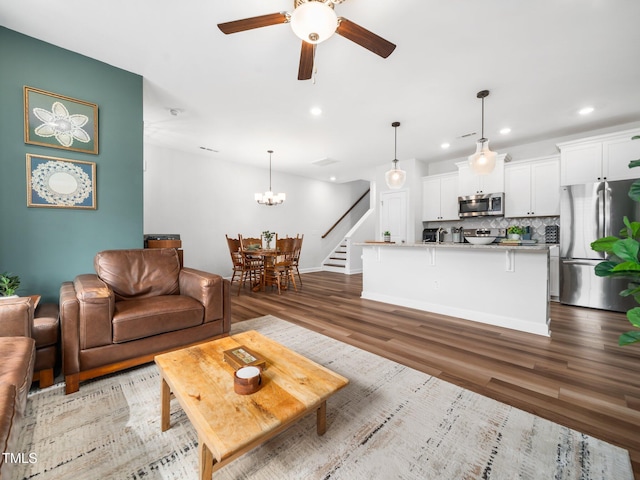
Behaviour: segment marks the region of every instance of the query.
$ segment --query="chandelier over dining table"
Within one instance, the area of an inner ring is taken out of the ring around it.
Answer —
[[[258,204],[269,206],[272,206],[282,204],[286,198],[286,194],[282,193],[274,194],[272,189],[271,182],[271,164],[273,151],[268,149],[269,157],[269,190],[264,193],[256,193],[254,197]]]

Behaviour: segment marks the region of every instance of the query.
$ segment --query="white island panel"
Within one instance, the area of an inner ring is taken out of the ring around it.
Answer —
[[[444,244],[430,246],[422,244],[410,245],[371,245],[363,244],[363,298],[409,307],[541,335],[549,336],[549,256],[547,248],[471,247],[463,248],[459,245],[448,247]]]

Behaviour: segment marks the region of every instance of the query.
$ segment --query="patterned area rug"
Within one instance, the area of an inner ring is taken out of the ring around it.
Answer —
[[[246,454],[214,474],[215,479],[406,479],[613,479],[620,480],[633,478],[628,454],[625,450],[453,385],[391,361],[271,316],[267,316],[233,325],[233,332],[254,329],[349,378],[352,383],[327,401],[327,433],[321,437],[316,435],[315,414],[311,414],[272,440]],[[171,429],[161,434],[159,416],[159,377],[154,364],[146,366],[83,384],[78,393],[65,396],[63,384],[32,392],[29,397],[28,423],[23,438],[22,452],[36,454],[38,462],[22,464],[21,478],[56,479],[197,479],[197,436],[177,402],[172,400]]]

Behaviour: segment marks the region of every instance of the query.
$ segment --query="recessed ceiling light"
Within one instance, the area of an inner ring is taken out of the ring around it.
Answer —
[[[313,107],[312,109],[311,107],[310,113],[315,116],[318,116],[322,114],[322,109],[319,107]]]
[[[593,112],[594,110],[594,108],[590,106],[586,107],[585,107],[579,110],[578,113],[581,115],[587,115]]]
[[[446,149],[450,147],[450,144],[445,142],[446,143],[442,143],[441,146],[442,149]]]
[[[499,133],[505,135],[510,133],[511,132],[511,128],[507,127],[500,129]]]
[[[334,176],[331,176],[329,179],[330,181],[334,182],[338,179]]]

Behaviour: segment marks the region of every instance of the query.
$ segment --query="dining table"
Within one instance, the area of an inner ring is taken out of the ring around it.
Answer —
[[[252,284],[252,291],[256,292],[261,290],[264,291],[267,286],[276,285],[277,278],[275,278],[273,274],[276,261],[279,254],[279,249],[260,249],[245,249],[243,252],[245,256],[245,260],[250,262],[260,258],[262,262],[262,267],[259,281]],[[286,285],[281,285],[281,289],[286,289]]]

